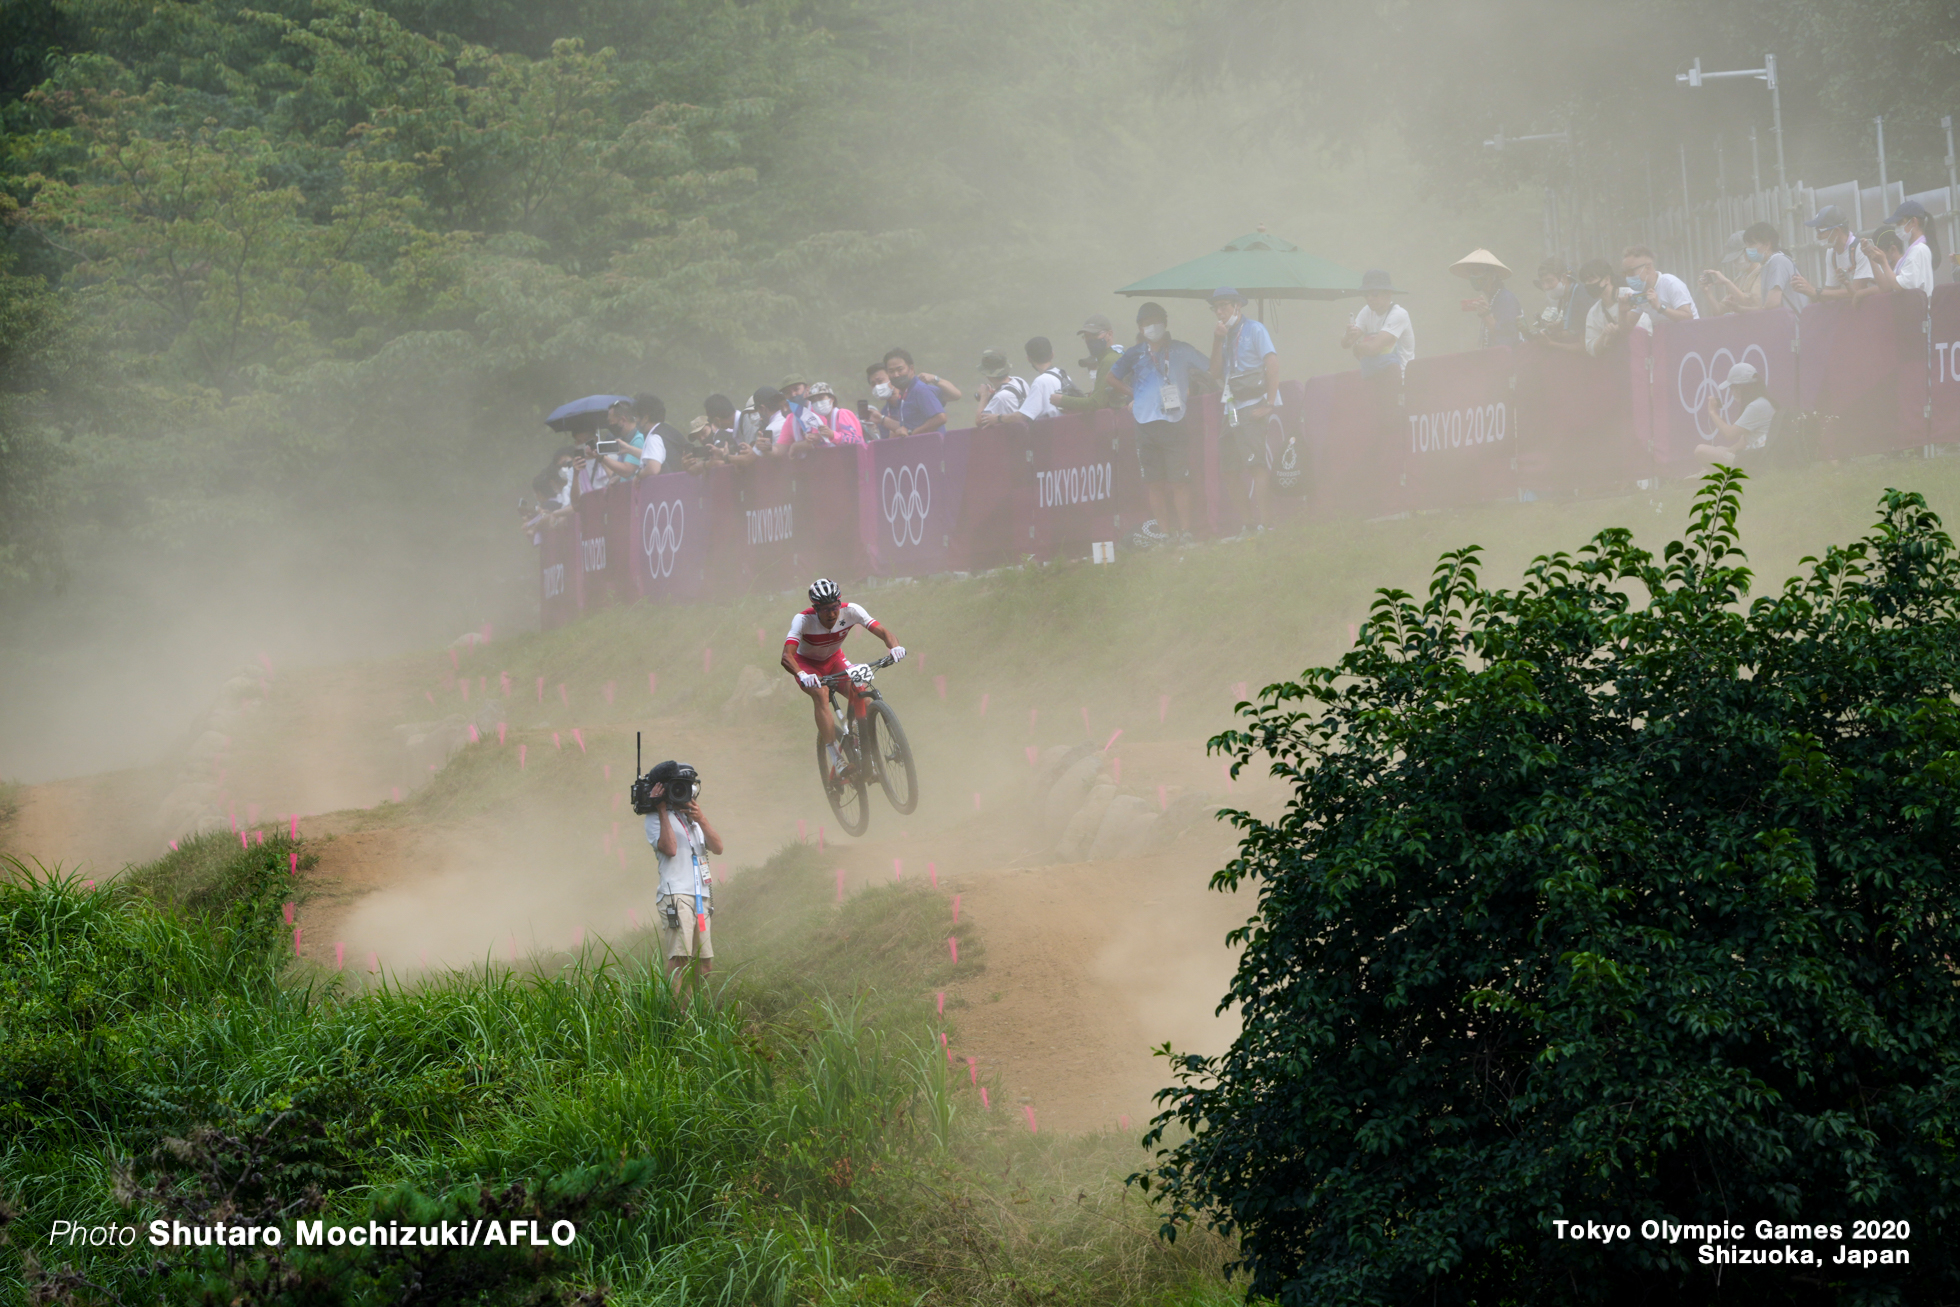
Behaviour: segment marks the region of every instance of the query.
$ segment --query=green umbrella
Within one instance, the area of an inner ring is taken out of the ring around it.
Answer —
[[[1251,300],[1296,299],[1332,300],[1362,295],[1359,272],[1311,254],[1262,230],[1232,240],[1220,250],[1133,283],[1115,292],[1125,296],[1208,299],[1216,287],[1231,286]]]

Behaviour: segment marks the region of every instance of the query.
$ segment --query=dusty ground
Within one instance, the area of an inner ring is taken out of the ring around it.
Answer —
[[[977,768],[958,739],[919,739],[926,803],[901,819],[874,789],[872,826],[865,840],[841,840],[813,779],[805,720],[793,713],[740,729],[670,718],[639,723],[658,744],[648,756],[686,756],[709,780],[702,801],[729,846],[717,874],[759,863],[791,838],[824,839],[850,890],[903,877],[937,883],[986,943],[985,971],[947,993],[955,1056],[972,1057],[1003,1091],[996,1111],[1031,1105],[1045,1131],[1141,1130],[1168,1072],[1153,1047],[1212,1053],[1227,1047],[1237,1024],[1214,1013],[1234,966],[1223,937],[1251,912],[1250,896],[1211,893],[1207,881],[1229,855],[1229,831],[1200,827],[1153,855],[1132,860],[1042,865],[1042,840],[1027,822],[1026,774],[1018,757]],[[403,781],[398,745],[377,722],[409,710],[399,694],[346,672],[270,698],[265,712],[236,742],[233,768],[264,822],[296,809],[318,862],[295,895],[304,955],[356,977],[483,962],[621,936],[652,917],[652,865],[636,820],[620,802],[632,755],[632,729],[618,726],[587,731],[588,753],[553,755],[576,772],[579,797],[547,820],[516,806],[462,819],[401,822],[366,807]],[[3,840],[10,851],[104,876],[163,847],[151,818],[169,774],[161,769],[33,786]],[[1199,740],[1140,743],[1121,750],[1131,786],[1193,787],[1257,807],[1275,797],[1248,783],[1228,788]],[[957,770],[960,785],[934,785]]]

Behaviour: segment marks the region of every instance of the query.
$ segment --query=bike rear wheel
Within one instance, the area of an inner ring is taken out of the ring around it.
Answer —
[[[840,732],[839,743],[847,764],[847,773],[841,777],[832,777],[827,748],[819,738],[816,745],[816,756],[820,779],[829,803],[846,834],[860,837],[868,827],[868,807],[866,767],[853,756],[849,738]]]
[[[893,807],[901,814],[910,814],[916,807],[918,799],[915,764],[908,740],[896,713],[887,702],[880,699],[870,704],[866,719],[867,752],[876,759],[879,781]]]

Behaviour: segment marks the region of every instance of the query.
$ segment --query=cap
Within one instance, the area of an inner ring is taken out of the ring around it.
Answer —
[[[709,426],[709,419],[703,415],[694,417],[689,428],[689,435],[698,435],[707,430]]]
[[[1108,333],[1113,333],[1113,325],[1107,316],[1100,314],[1092,314],[1085,321],[1083,325],[1076,334],[1081,335],[1096,335]]]
[[[1931,216],[1925,207],[1915,199],[1908,198],[1903,201],[1887,220],[1888,224],[1895,225],[1908,218],[1924,220]]]
[[[1758,372],[1754,366],[1746,363],[1736,363],[1730,369],[1725,380],[1725,384],[1732,387],[1736,385],[1752,383],[1758,381]]]
[[[790,373],[783,378],[777,389],[786,392],[795,386],[808,384],[807,380],[803,375],[796,373]]]
[[[835,393],[831,385],[824,381],[819,381],[809,385],[809,395],[813,397],[819,395],[828,395],[834,397]]]
[[[1850,224],[1836,205],[1827,205],[1803,224],[1810,228],[1823,230],[1849,226]]]
[[[1234,287],[1225,286],[1216,288],[1209,298],[1211,303],[1215,304],[1222,301],[1229,301],[1244,305],[1247,301],[1245,297]]]
[[[1511,276],[1511,270],[1486,249],[1478,248],[1451,266],[1450,270],[1455,276],[1468,277],[1478,271],[1492,271],[1503,277]]]
[[[1727,239],[1723,255],[1724,261],[1734,262],[1744,258],[1744,233],[1740,231],[1735,231]]]
[[[1005,377],[1009,372],[1010,368],[1004,353],[996,349],[987,349],[980,355],[979,370],[987,379],[998,380]]]
[[[757,390],[752,397],[752,404],[758,409],[765,406],[773,407],[784,402],[784,397],[779,390],[765,386]]]
[[[1167,313],[1161,304],[1153,301],[1147,301],[1138,308],[1136,319],[1139,324],[1149,321],[1167,321]]]
[[[1392,279],[1387,271],[1380,269],[1369,269],[1363,272],[1361,280],[1361,289],[1365,294],[1379,291],[1392,292]]]

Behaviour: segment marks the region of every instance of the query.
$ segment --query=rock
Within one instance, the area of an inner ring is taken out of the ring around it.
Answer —
[[[1116,787],[1105,779],[1093,788],[1085,802],[1068,821],[1057,847],[1057,854],[1063,862],[1082,861],[1102,822],[1107,809],[1116,796]]]
[[[448,647],[452,649],[464,649],[473,648],[485,642],[480,632],[471,630],[450,643]]]
[[[1069,765],[1061,774],[1042,801],[1044,822],[1048,830],[1059,832],[1086,800],[1102,770],[1101,755],[1092,751]]]
[[[1045,796],[1069,765],[1093,750],[1093,745],[1080,744],[1075,746],[1051,746],[1038,754],[1031,783],[1031,793],[1039,800]]]
[[[1153,841],[1160,815],[1150,810],[1149,802],[1137,796],[1126,795],[1115,798],[1108,806],[1088,852],[1089,860],[1125,857],[1144,851]]]

